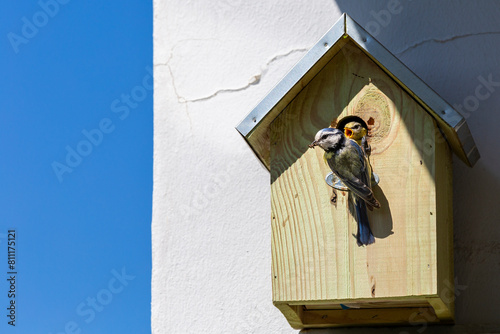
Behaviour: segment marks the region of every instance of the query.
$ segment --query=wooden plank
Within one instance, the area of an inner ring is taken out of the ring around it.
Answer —
[[[342,309],[346,309],[341,304],[347,307],[357,309],[391,308],[424,307],[431,307],[430,301],[422,298],[414,300],[410,298],[396,301],[382,301],[378,300],[374,301],[367,301],[363,302],[357,301],[346,301],[342,303],[332,304],[310,304],[304,305],[305,310],[319,310]]]
[[[437,323],[440,321],[436,316],[432,307],[422,308],[406,307],[408,308],[384,309],[358,309],[336,310],[312,310],[303,312],[303,323],[306,328],[332,327],[343,326],[378,325],[400,324]]]
[[[454,318],[454,304],[455,296],[453,261],[453,210],[452,206],[453,198],[453,176],[451,151],[445,140],[440,133],[436,133],[435,150],[436,154],[435,169],[436,203],[437,235],[437,293],[440,298],[433,299],[431,303],[440,319],[446,319],[452,321]]]
[[[437,279],[436,190],[434,186],[436,170],[434,143],[437,129],[431,116],[363,53],[351,47],[348,52],[340,52],[313,78],[270,126],[271,190],[272,205],[273,299],[277,302],[306,302],[310,300],[328,300],[417,296],[436,296],[438,292]],[[338,191],[335,206],[329,201],[333,190],[323,181],[329,169],[323,162],[322,151],[307,148],[316,132],[341,117],[353,114],[361,116],[371,125],[372,163],[381,180],[380,185],[374,188],[375,195],[382,202],[382,209],[369,212],[376,243],[367,247],[358,247],[353,236],[358,225],[350,213],[347,192]]]
[[[410,296],[388,297],[367,298],[353,299],[352,298],[346,299],[328,300],[324,299],[320,300],[294,301],[287,302],[287,304],[296,306],[299,305],[303,306],[307,308],[314,307],[312,308],[327,309],[328,305],[339,304],[366,304],[377,303],[377,305],[387,305],[388,307],[392,307],[392,305],[407,303],[408,306],[419,306],[424,303],[429,307],[429,299],[440,297],[437,295],[428,295],[424,296]]]
[[[300,306],[291,306],[285,303],[274,303],[274,304],[283,314],[288,321],[292,328],[297,329],[303,329],[304,327],[303,322],[302,324],[303,311],[302,313],[303,308]]]
[[[446,303],[439,297],[435,298],[429,298],[428,301],[429,303],[432,307],[436,316],[441,322],[452,323],[453,323],[454,319],[454,316],[453,303],[451,303],[451,308],[449,303]]]
[[[342,305],[338,304],[328,303],[328,301],[316,301],[312,304],[300,305],[291,305],[284,303],[274,303],[282,312],[293,327],[297,329],[307,328],[373,325],[405,324],[432,323],[448,324],[453,322],[447,306],[442,302],[441,297],[436,297],[420,298],[409,297],[390,300],[383,300],[369,301],[371,300],[344,301]]]

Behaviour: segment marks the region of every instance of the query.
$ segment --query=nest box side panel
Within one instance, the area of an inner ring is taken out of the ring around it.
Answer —
[[[272,207],[273,300],[277,303],[312,305],[331,304],[336,301],[355,300],[365,302],[377,299],[395,301],[418,296],[437,296],[437,286],[436,175],[437,154],[435,142],[439,131],[433,118],[370,59],[350,42],[312,79],[270,126],[271,191]],[[322,149],[308,149],[318,129],[333,125],[345,115],[357,115],[363,118],[370,128],[372,150],[371,161],[374,170],[380,177],[380,184],[373,189],[383,208],[368,213],[376,242],[366,247],[358,247],[355,238],[357,224],[350,210],[347,192],[337,191],[336,204],[330,201],[333,192],[323,179],[331,171],[324,162]]]
[[[446,141],[441,134],[437,134],[435,145],[436,149],[435,174],[436,189],[437,249],[437,297],[428,299],[435,311],[438,318],[442,320],[454,320],[454,307],[455,293],[454,280],[453,257],[453,189],[452,156],[450,148]]]

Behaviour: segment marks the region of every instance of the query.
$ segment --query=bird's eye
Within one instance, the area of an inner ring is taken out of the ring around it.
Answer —
[[[329,136],[325,134],[325,136],[324,134],[321,138],[321,140],[327,139],[326,138]]]
[[[352,128],[356,129],[359,129],[360,125],[356,125]]]

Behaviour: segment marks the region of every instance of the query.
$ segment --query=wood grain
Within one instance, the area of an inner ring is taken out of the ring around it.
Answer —
[[[308,325],[314,325],[314,327],[332,327],[341,325],[346,326],[375,325],[406,324],[410,318],[412,324],[439,322],[432,307],[420,308],[402,307],[395,309],[366,309],[330,310],[317,310],[307,311],[303,313],[303,327],[311,327]]]
[[[419,297],[423,301],[439,297],[439,289],[444,287],[443,280],[452,278],[451,255],[451,206],[450,151],[442,138],[432,117],[362,52],[351,47],[338,53],[302,90],[269,126],[272,212],[272,255],[273,299],[275,303],[313,305],[328,302],[336,304],[341,300],[400,298]],[[380,184],[373,189],[383,208],[368,213],[376,240],[375,244],[365,247],[358,247],[355,238],[357,224],[351,213],[347,192],[338,191],[336,206],[329,201],[333,190],[323,180],[330,171],[323,161],[321,149],[308,149],[318,130],[347,115],[358,115],[370,124],[371,162],[374,170],[380,177]],[[452,303],[443,303],[446,310],[438,314],[451,319]],[[438,194],[447,200],[437,199]]]

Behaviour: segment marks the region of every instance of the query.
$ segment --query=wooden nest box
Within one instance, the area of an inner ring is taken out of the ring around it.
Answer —
[[[271,172],[272,224],[272,273],[273,301],[294,328],[306,328],[381,324],[436,323],[453,322],[454,312],[453,240],[452,215],[452,150],[466,165],[473,166],[480,156],[464,118],[345,13],[339,20],[237,127],[258,157]],[[368,213],[376,243],[363,247],[358,246],[355,237],[357,224],[350,210],[347,192],[337,191],[333,199],[334,190],[324,180],[330,170],[323,160],[323,150],[308,148],[318,130],[337,125],[347,116],[358,116],[368,125],[368,141],[371,146],[371,164],[381,181],[372,189],[382,208]]]

